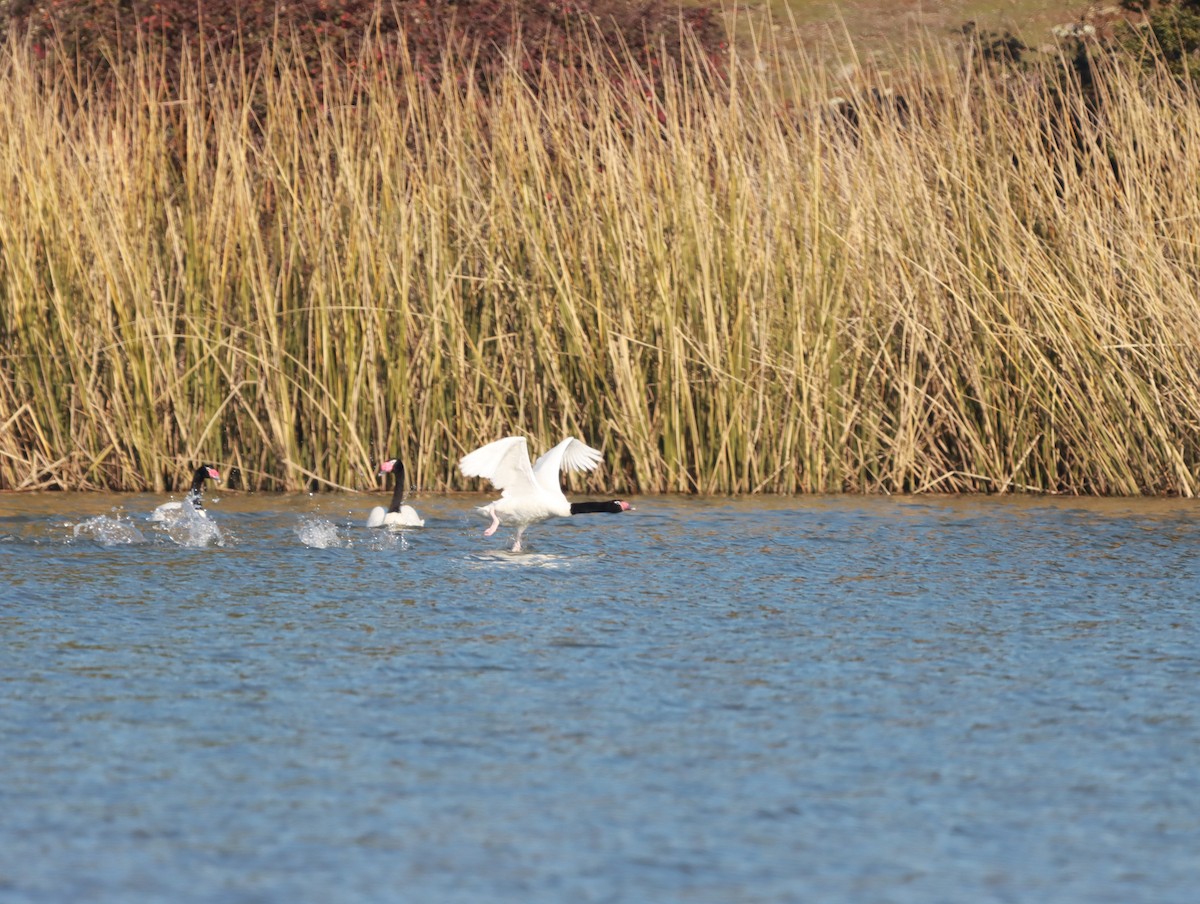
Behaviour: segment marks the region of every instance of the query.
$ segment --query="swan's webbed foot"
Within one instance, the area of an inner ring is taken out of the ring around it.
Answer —
[[[493,535],[500,525],[500,522],[494,511],[490,513],[492,519],[491,523],[484,532],[484,537],[489,537]]]

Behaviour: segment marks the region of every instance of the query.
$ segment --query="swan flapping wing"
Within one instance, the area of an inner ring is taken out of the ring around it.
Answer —
[[[600,451],[587,445],[574,437],[568,437],[538,458],[532,469],[533,477],[548,491],[559,492],[559,471],[590,471],[595,469],[603,459]]]
[[[527,442],[524,437],[510,436],[490,443],[469,453],[460,460],[459,467],[464,476],[486,478],[498,489],[508,492],[520,493],[530,491],[538,485],[529,461]]]

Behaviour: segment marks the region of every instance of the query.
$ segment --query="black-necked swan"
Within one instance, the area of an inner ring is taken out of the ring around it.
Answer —
[[[402,504],[406,490],[404,465],[398,458],[382,462],[378,475],[384,475],[395,472],[395,486],[390,505],[386,510],[381,506],[374,507],[369,514],[366,527],[422,527],[425,522],[411,505]]]
[[[183,501],[169,501],[158,506],[151,514],[148,520],[155,522],[176,519],[183,514],[185,502],[197,514],[205,518],[208,514],[204,511],[201,499],[204,480],[209,479],[219,482],[221,478],[218,470],[213,466],[206,464],[202,464],[195,470],[190,488]]]
[[[483,536],[492,536],[502,523],[516,526],[517,532],[512,551],[521,552],[523,531],[530,525],[551,518],[599,512],[621,512],[631,510],[632,506],[626,501],[569,503],[559,484],[559,471],[592,471],[601,461],[601,453],[573,437],[568,437],[530,464],[527,440],[520,436],[511,436],[493,442],[473,451],[462,458],[458,464],[464,476],[486,478],[502,493],[501,498],[476,509],[492,521]]]

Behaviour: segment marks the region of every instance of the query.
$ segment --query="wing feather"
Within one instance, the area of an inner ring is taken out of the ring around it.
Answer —
[[[559,471],[592,471],[599,465],[602,459],[600,451],[589,446],[574,437],[568,437],[538,458],[532,469],[532,475],[543,488],[550,492],[561,493],[559,478]]]
[[[505,495],[526,493],[538,486],[529,461],[527,442],[524,437],[510,436],[490,443],[469,453],[460,460],[459,467],[464,476],[486,478]]]

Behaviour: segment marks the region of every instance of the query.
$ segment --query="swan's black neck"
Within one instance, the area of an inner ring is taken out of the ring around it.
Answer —
[[[389,514],[399,512],[403,502],[406,488],[405,483],[405,469],[402,462],[397,460],[393,470],[395,481],[395,485],[390,505],[388,509]]]
[[[201,503],[201,498],[204,481],[209,478],[209,465],[202,465],[195,471],[187,498],[194,508],[199,509],[203,507]]]
[[[595,513],[619,513],[625,510],[619,500],[600,502],[596,501],[590,502],[581,502],[571,503],[570,507],[571,515]]]

